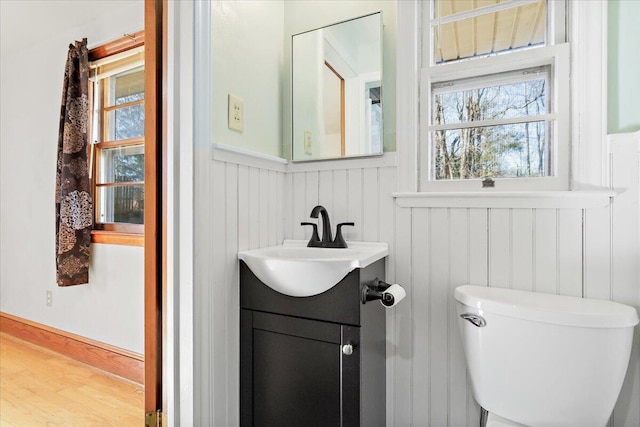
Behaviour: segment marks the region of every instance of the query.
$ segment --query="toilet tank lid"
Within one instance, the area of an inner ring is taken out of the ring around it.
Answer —
[[[468,285],[456,287],[454,294],[455,299],[465,305],[488,312],[521,319],[570,326],[600,328],[612,328],[631,327],[639,323],[638,313],[633,307],[611,301],[590,299],[491,287]]]

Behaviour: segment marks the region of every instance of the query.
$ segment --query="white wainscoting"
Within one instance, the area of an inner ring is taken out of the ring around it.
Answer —
[[[238,425],[238,385],[239,307],[237,250],[280,244],[284,238],[309,239],[310,229],[300,226],[316,204],[323,204],[330,213],[334,229],[337,222],[354,221],[357,226],[344,228],[347,240],[381,241],[390,243],[390,255],[387,261],[387,280],[400,283],[407,289],[408,297],[399,307],[387,311],[387,426],[478,426],[479,408],[471,397],[469,380],[458,335],[453,290],[456,286],[469,283],[621,301],[640,309],[638,201],[638,143],[631,137],[611,138],[614,202],[606,208],[524,208],[400,207],[391,196],[397,188],[397,170],[392,161],[368,167],[366,163],[340,163],[289,167],[284,171],[214,159],[209,174],[211,246],[210,287],[197,295],[207,300],[198,306],[208,307],[199,330],[213,336],[195,347],[210,364],[199,369],[209,375],[209,390],[196,390],[196,395],[213,397],[208,408],[200,400],[198,419],[213,420],[213,425]],[[640,337],[637,328],[630,369],[610,425],[618,427],[637,427],[640,419]]]
[[[328,209],[333,223],[355,221],[356,227],[347,229],[347,240],[368,240],[389,242],[391,254],[387,263],[387,279],[406,286],[408,299],[387,315],[388,368],[387,372],[388,426],[428,426],[439,427],[478,426],[480,410],[471,396],[469,380],[458,334],[453,288],[468,283],[567,295],[617,300],[640,308],[640,290],[638,268],[638,151],[632,137],[612,138],[613,185],[618,194],[610,207],[581,207],[580,202],[573,208],[519,208],[401,207],[391,201],[396,182],[396,168],[387,166],[289,172],[285,178],[285,187],[291,189],[290,196],[286,196],[285,238],[307,239],[311,231],[300,226],[299,222],[307,220],[312,207],[320,203]],[[639,337],[637,332],[629,373],[611,422],[612,426],[637,427],[640,418]]]
[[[640,131],[631,134],[609,135],[609,148],[611,160],[611,180],[613,190],[620,194],[614,200],[611,211],[611,252],[610,259],[611,267],[610,296],[612,300],[634,306],[640,315]],[[615,409],[611,424],[617,427],[640,427],[640,326],[636,326],[633,346],[628,373]]]
[[[398,306],[394,352],[390,356],[395,362],[395,426],[479,426],[479,409],[471,397],[469,380],[459,337],[453,289],[465,283],[576,296],[608,297],[611,291],[608,253],[609,247],[609,210],[556,209],[408,208],[396,208],[396,281],[404,284],[412,297],[409,304]],[[585,265],[593,265],[599,276],[583,283],[583,244],[585,248]],[[583,217],[589,221],[589,230],[583,229]]]
[[[209,178],[211,214],[209,220],[212,256],[209,260],[200,258],[200,262],[210,263],[208,289],[202,289],[198,295],[207,301],[196,301],[197,306],[208,307],[201,314],[199,321],[205,324],[198,329],[211,335],[194,337],[207,345],[206,351],[209,355],[209,365],[201,368],[201,372],[209,375],[208,390],[201,390],[199,394],[212,396],[208,403],[200,401],[199,419],[203,425],[228,426],[237,426],[239,422],[239,269],[237,257],[237,251],[281,244],[284,238],[284,213],[285,173],[273,170],[213,159]],[[196,227],[195,234],[200,233]]]
[[[380,158],[373,160],[383,166],[366,167],[366,163],[355,166],[345,166],[345,162],[337,161],[323,164],[321,170],[317,170],[317,164],[308,164],[308,171],[300,171],[305,166],[301,164],[294,165],[296,170],[286,175],[286,185],[290,192],[285,210],[287,216],[286,229],[286,238],[301,239],[309,239],[311,235],[310,227],[300,227],[300,222],[309,220],[309,215],[314,206],[321,204],[327,209],[331,217],[333,232],[337,223],[349,221],[355,223],[355,227],[344,227],[345,240],[387,242],[390,246],[390,252],[386,264],[386,273],[389,280],[394,277],[394,260],[396,256],[394,245],[396,207],[392,195],[396,188],[397,179],[394,155],[384,154],[387,160]],[[396,310],[388,310],[387,315],[387,355],[395,354],[395,334]],[[387,388],[394,383],[394,358],[387,358]],[[394,401],[387,398],[387,425],[393,426]],[[328,169],[326,165],[332,165],[333,169]]]

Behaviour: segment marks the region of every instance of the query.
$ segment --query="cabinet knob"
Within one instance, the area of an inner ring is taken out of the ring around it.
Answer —
[[[351,344],[347,344],[342,346],[342,350],[343,354],[348,356],[353,354],[353,347]]]

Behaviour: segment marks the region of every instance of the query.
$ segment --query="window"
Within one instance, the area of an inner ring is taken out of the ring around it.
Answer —
[[[91,63],[92,75],[91,82],[92,106],[93,176],[95,226],[92,241],[97,242],[139,245],[143,245],[144,217],[144,54],[142,45],[119,53],[101,58]]]
[[[421,105],[426,106],[421,113],[422,136],[420,186],[422,190],[448,191],[482,189],[485,178],[493,180],[496,189],[509,190],[537,189],[541,190],[568,189],[569,163],[569,53],[565,38],[565,4],[561,1],[531,0],[490,0],[479,2],[464,0],[434,0],[424,13],[426,33],[424,37],[421,97]]]

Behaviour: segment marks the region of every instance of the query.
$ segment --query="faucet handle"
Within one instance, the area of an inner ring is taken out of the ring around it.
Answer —
[[[342,248],[346,248],[348,247],[346,242],[343,237],[342,232],[342,230],[341,230],[343,226],[355,226],[355,222],[347,222],[343,223],[339,223],[337,226],[336,235],[334,242],[336,244],[335,247]]]
[[[317,229],[317,225],[316,223],[308,222],[300,222],[301,226],[304,226],[309,225],[313,227],[312,235],[310,240],[308,246],[312,246],[312,243],[319,242],[320,240]]]

